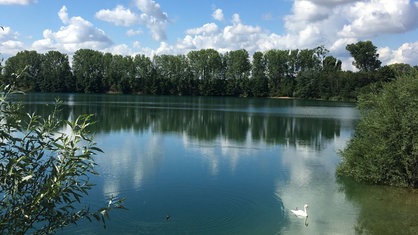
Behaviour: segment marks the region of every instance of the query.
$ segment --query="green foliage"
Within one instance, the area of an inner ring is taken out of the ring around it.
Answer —
[[[251,67],[251,64],[249,60],[249,55],[246,50],[242,49],[243,50],[237,50],[226,53],[224,57],[225,65],[225,79],[227,80],[226,85],[226,94],[233,96],[248,96],[249,92],[249,86],[248,88],[249,80],[249,75]]]
[[[101,52],[89,49],[81,49],[76,51],[73,57],[73,71],[76,81],[76,92],[93,93],[99,93],[103,92],[104,63],[104,56]]]
[[[279,96],[283,95],[281,92],[281,88],[282,82],[289,71],[289,68],[287,62],[289,59],[288,57],[289,53],[288,51],[278,50],[270,50],[265,53],[266,69],[266,75],[269,81],[269,85],[270,95]]]
[[[418,67],[412,67],[406,64],[397,64],[381,67],[376,48],[371,41],[347,45],[347,48],[355,59],[354,63],[360,70],[359,72],[341,71],[342,61],[328,54],[328,50],[323,46],[310,49],[303,49],[283,50],[273,49],[263,52],[255,52],[251,61],[247,51],[243,49],[221,53],[213,49],[206,49],[191,51],[186,55],[155,55],[152,59],[144,55],[126,56],[104,53],[90,49],[80,49],[74,53],[71,69],[69,65],[68,56],[55,51],[39,54],[35,51],[23,51],[8,59],[2,75],[3,84],[14,84],[23,91],[60,92],[106,93],[169,95],[233,96],[255,96],[259,97],[274,96],[285,96],[312,99],[355,100],[358,93],[370,84],[377,83],[381,84],[392,81],[398,74],[413,73]],[[21,74],[20,79],[16,78],[15,74]]]
[[[359,98],[359,108],[362,114],[362,118],[357,127],[354,136],[345,149],[341,152],[342,160],[337,170],[337,175],[346,175],[352,177],[356,180],[379,184],[384,184],[408,187],[418,187],[418,84],[418,78],[415,76],[404,76],[399,78],[395,81],[384,85],[381,91],[369,93]]]
[[[136,55],[134,58],[134,77],[132,80],[132,87],[134,91],[134,92],[138,92],[148,94],[155,94],[155,92],[153,92],[156,88],[152,87],[151,85],[155,79],[155,71],[154,67],[150,58],[143,55]]]
[[[369,71],[374,71],[380,67],[381,63],[382,62],[378,60],[379,55],[377,52],[377,47],[373,45],[374,44],[370,41],[359,41],[358,43],[352,44],[347,45],[346,48],[350,53],[354,59],[353,65],[359,69],[360,71],[371,72]]]
[[[42,59],[42,55],[37,53],[36,51],[29,51],[25,50],[17,53],[16,56],[10,58],[6,61],[4,69],[4,76],[6,79],[6,84],[13,84],[17,86],[23,90],[38,90],[39,86],[37,80],[40,74]],[[16,78],[19,73],[19,79],[9,80],[12,78]]]
[[[191,75],[186,56],[182,55],[160,55],[154,57],[154,65],[156,69],[158,81],[160,82],[160,92],[163,94],[176,95],[187,94],[189,89],[187,82],[191,80]]]
[[[50,51],[40,57],[42,59],[41,63],[39,77],[41,78],[37,81],[40,92],[62,92],[73,91],[75,87],[75,81],[72,75],[71,70],[68,59],[68,56],[57,51]]]
[[[65,92],[74,91],[74,82],[69,63],[68,56],[57,51],[50,51],[44,54],[39,54],[35,51],[22,51],[7,60],[4,69],[4,84],[13,84],[22,90],[28,91],[45,92]],[[20,78],[16,78],[18,74]]]
[[[192,51],[187,54],[193,79],[198,84],[199,94],[206,96],[211,95],[215,95],[218,91],[216,90],[219,80],[222,79],[222,58],[220,54],[216,50],[212,49],[203,49],[205,50]]]
[[[56,118],[59,112],[58,105],[48,117],[44,118],[34,114],[23,114],[19,105],[8,102],[7,97],[13,90],[10,85],[6,87],[0,98],[0,234],[49,234],[69,224],[74,223],[84,218],[101,220],[105,226],[105,219],[112,208],[123,208],[121,200],[110,201],[109,205],[94,212],[90,211],[89,206],[82,206],[82,197],[87,195],[92,186],[89,176],[97,174],[94,168],[96,164],[93,157],[100,151],[88,130],[91,123],[91,115],[84,115],[79,117],[74,121],[66,121]]]
[[[264,58],[263,53],[259,52],[255,52],[253,56],[252,67],[251,74],[252,72],[252,78],[250,82],[251,91],[253,95],[259,97],[263,97],[268,96],[269,93],[268,88],[268,80],[266,74],[265,76],[266,62]]]

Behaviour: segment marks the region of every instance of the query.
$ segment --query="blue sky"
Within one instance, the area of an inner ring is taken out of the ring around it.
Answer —
[[[87,48],[124,55],[144,54],[150,56],[157,54],[183,54],[193,50],[212,48],[222,52],[244,48],[250,52],[278,49],[313,48],[323,44],[331,54],[342,60],[344,69],[352,69],[351,59],[344,46],[362,40],[370,40],[377,46],[382,64],[401,63],[418,65],[418,1],[414,0],[251,0],[244,1],[230,0],[86,0],[82,2],[65,0],[48,1],[44,0],[0,0],[0,25],[4,27],[0,32],[0,52],[2,57],[6,58],[23,50],[35,50],[41,53],[51,50],[58,50],[71,56],[78,49]]]

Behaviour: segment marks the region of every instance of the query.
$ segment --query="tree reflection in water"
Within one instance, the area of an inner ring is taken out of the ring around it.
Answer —
[[[357,218],[357,224],[355,227],[357,234],[377,234],[381,235],[388,234],[418,234],[418,222],[417,218],[418,206],[418,190],[414,189],[408,189],[377,185],[368,185],[354,182],[349,179],[339,179],[338,182],[345,194],[347,199],[355,204],[359,207],[359,214]]]
[[[352,110],[352,105],[336,108],[334,103],[297,100],[259,99],[248,99],[244,102],[242,98],[200,97],[162,97],[140,96],[104,95],[86,95],[78,94],[74,96],[63,94],[59,96],[63,99],[62,113],[63,119],[79,114],[87,113],[96,115],[97,122],[101,125],[95,125],[96,132],[103,133],[125,130],[146,131],[151,128],[155,131],[165,133],[181,133],[198,140],[205,141],[210,141],[220,137],[237,142],[245,142],[249,137],[254,141],[261,141],[270,144],[303,145],[319,151],[326,142],[340,135],[342,117],[351,125],[359,118],[351,113],[343,113],[347,110]],[[50,112],[51,106],[34,104],[43,104],[51,100],[51,95],[31,95],[34,99],[26,101],[31,103],[30,111],[42,114]]]

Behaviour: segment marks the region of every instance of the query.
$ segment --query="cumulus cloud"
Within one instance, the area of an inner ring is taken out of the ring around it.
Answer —
[[[0,0],[0,5],[28,5],[32,3],[34,3],[37,1],[35,0]]]
[[[354,0],[295,0],[292,9],[292,14],[285,17],[285,27],[289,33],[295,33],[310,27],[311,28],[315,27],[321,30],[321,34],[325,35],[333,41],[343,38],[354,38],[363,39],[390,33],[403,33],[418,27],[418,5],[408,0],[399,0],[395,1],[389,0],[370,0],[366,1]]]
[[[157,41],[161,41],[166,40],[166,28],[168,24],[168,17],[167,13],[162,11],[159,4],[152,0],[135,0],[135,5],[139,11],[137,12],[120,5],[116,6],[113,10],[105,9],[100,10],[95,14],[96,18],[113,24],[117,26],[124,26],[126,27],[138,25],[142,25],[148,28],[153,39]]]
[[[244,24],[241,20],[239,14],[233,14],[230,20],[231,24],[221,27],[215,23],[207,23],[199,27],[186,30],[186,34],[184,38],[177,40],[176,44],[171,46],[167,44],[161,44],[156,53],[158,54],[163,53],[186,53],[191,50],[196,50],[209,48],[213,48],[222,53],[233,50],[241,49],[244,48],[251,53],[261,50],[262,51],[273,48],[281,48],[289,46],[285,44],[286,40],[280,36],[263,30],[261,27]]]
[[[20,51],[25,49],[24,48],[24,44],[20,41],[18,39],[19,34],[18,33],[13,31],[10,27],[3,27],[3,29],[0,29],[0,52],[6,54],[15,54]]]
[[[393,50],[387,47],[381,48],[378,51],[381,61],[385,64],[402,63],[414,65],[418,64],[418,53],[416,53],[418,50],[418,41],[416,42],[410,43],[406,43],[402,44],[398,49]]]
[[[408,0],[399,0],[395,1],[385,0],[379,1],[357,2],[347,8],[345,14],[349,20],[350,23],[346,24],[339,33],[342,37],[371,37],[387,33],[402,33],[418,27],[418,9],[417,5]]]
[[[213,13],[212,15],[213,19],[214,19],[218,21],[224,21],[224,17],[223,10],[221,9],[216,9]]]
[[[332,6],[340,5],[348,3],[356,2],[360,0],[309,0],[312,2],[319,5]]]
[[[331,14],[328,7],[316,4],[313,1],[304,0],[300,1],[295,1],[292,9],[294,14],[285,17],[285,25],[287,29],[291,31],[298,30],[305,25],[325,19]]]
[[[141,20],[145,21],[145,25],[150,31],[153,39],[157,41],[161,41],[166,40],[167,36],[165,31],[168,23],[168,17],[167,13],[162,11],[159,4],[152,0],[136,0],[136,6],[143,12],[140,16]]]
[[[118,5],[112,10],[105,9],[101,10],[95,14],[96,18],[100,19],[100,20],[108,22],[118,26],[131,26],[140,23],[140,20],[138,16],[129,9],[127,9],[124,7],[120,5]]]
[[[130,37],[142,34],[143,33],[142,30],[136,30],[130,29],[126,32],[127,36],[128,36]]]
[[[218,27],[215,23],[209,23],[202,26],[202,27],[190,29],[186,31],[186,34],[193,35],[214,35],[220,32],[220,31]]]
[[[287,38],[293,40],[296,47],[313,47],[319,45],[325,45],[335,56],[343,56],[342,61],[350,61],[351,59],[345,48],[347,44],[356,42],[362,40],[372,40],[376,37],[389,34],[405,33],[418,28],[418,4],[413,1],[407,0],[299,0],[294,0],[292,9],[292,13],[284,17],[284,21],[287,34]],[[402,51],[404,55],[407,50],[414,48],[410,46],[403,49],[396,49]],[[395,53],[387,53],[386,51],[385,55],[391,54],[395,57]],[[351,69],[350,65],[344,67]],[[386,59],[388,62],[393,60]]]
[[[92,23],[78,16],[69,18],[66,6],[63,6],[58,13],[58,15],[64,25],[56,33],[49,29],[44,30],[42,39],[35,41],[32,45],[33,48],[38,51],[57,50],[68,53],[72,53],[81,48],[88,48],[98,50],[106,48],[112,45],[112,42],[106,34],[100,29],[94,27]]]

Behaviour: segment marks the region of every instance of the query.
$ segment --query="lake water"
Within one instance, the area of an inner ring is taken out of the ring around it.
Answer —
[[[163,97],[147,96],[30,94],[23,98],[28,111],[43,114],[49,113],[56,97],[60,97],[63,102],[62,118],[71,119],[80,114],[87,113],[95,114],[95,140],[105,153],[95,156],[100,176],[92,178],[96,185],[86,199],[94,209],[106,205],[108,196],[125,197],[127,210],[113,210],[106,230],[98,223],[83,222],[65,229],[58,234],[298,234],[418,234],[418,195],[417,191],[378,186],[361,185],[347,180],[336,181],[335,168],[340,160],[337,152],[344,147],[353,134],[355,125],[360,115],[352,103],[274,99],[260,99],[185,97]],[[307,220],[298,218],[290,213],[290,209],[302,208],[305,203],[309,204]]]

